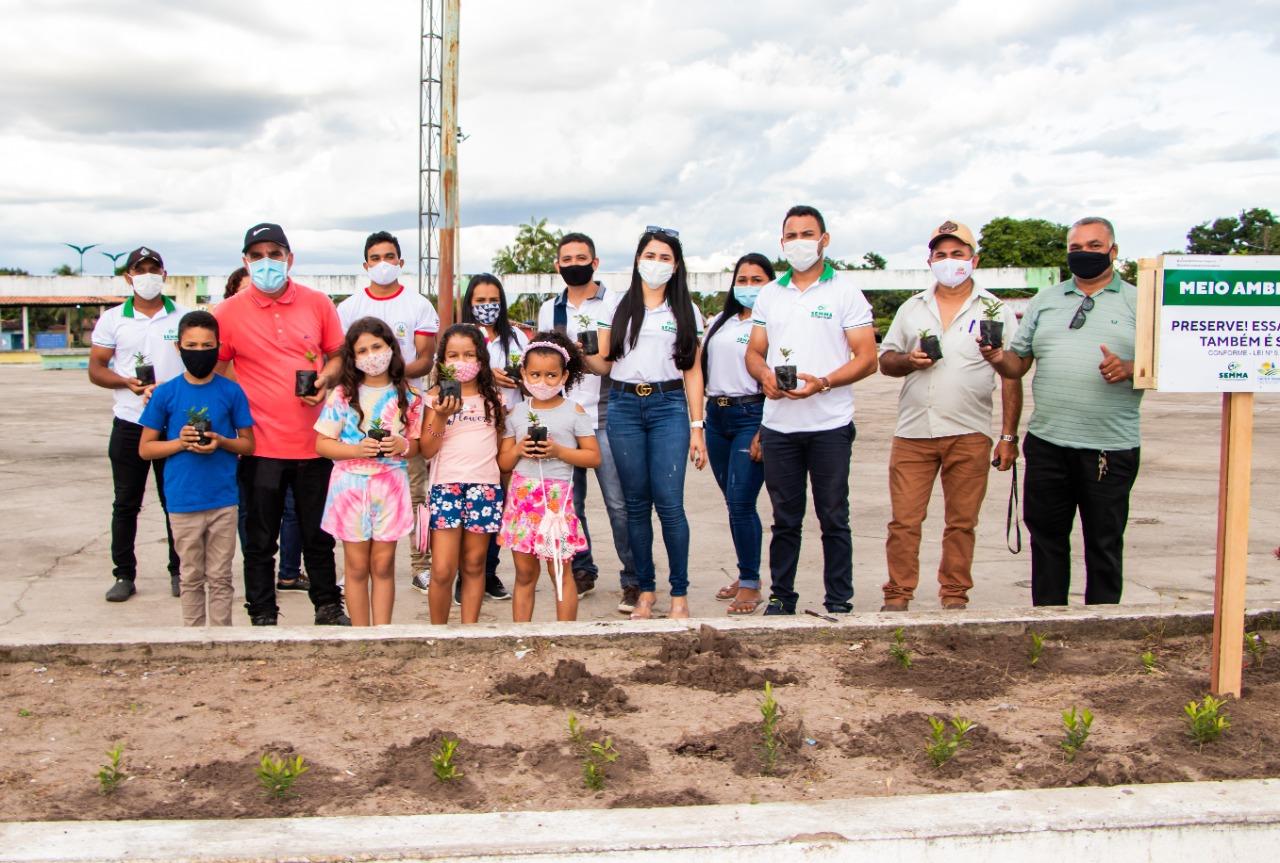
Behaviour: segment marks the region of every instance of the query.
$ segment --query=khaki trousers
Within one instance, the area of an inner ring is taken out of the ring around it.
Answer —
[[[991,440],[984,434],[975,433],[940,438],[912,439],[895,437],[892,443],[889,472],[892,519],[888,526],[886,553],[889,579],[883,587],[886,601],[911,600],[919,581],[919,551],[921,532],[936,476],[941,472],[945,511],[941,561],[938,572],[940,598],[967,601],[967,593],[974,586],[971,573],[978,516],[986,491],[990,468]]]
[[[427,491],[426,486],[429,466],[425,459],[420,455],[416,455],[408,461],[408,466],[411,501],[416,520],[417,507],[427,501]],[[410,577],[430,568],[431,556],[429,548],[424,554],[418,551],[415,537],[411,533],[406,542],[410,550],[411,568]]]
[[[203,626],[206,622],[206,602],[208,623],[217,626],[232,626],[232,610],[234,599],[232,564],[237,542],[238,506],[186,513],[171,513],[170,518],[180,561],[180,597],[184,626]]]

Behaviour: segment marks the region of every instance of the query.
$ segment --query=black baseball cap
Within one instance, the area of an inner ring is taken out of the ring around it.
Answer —
[[[130,252],[125,263],[125,271],[132,271],[141,261],[149,259],[154,260],[163,270],[164,266],[160,253],[148,247],[142,246]]]
[[[245,237],[242,252],[247,252],[248,248],[256,243],[271,242],[280,245],[290,252],[291,250],[288,240],[281,226],[273,223],[260,223],[247,230]]]

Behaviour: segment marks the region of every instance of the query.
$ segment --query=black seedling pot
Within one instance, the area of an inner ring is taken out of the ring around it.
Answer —
[[[439,385],[440,391],[439,396],[442,401],[451,396],[461,399],[461,382],[456,380],[440,380]]]
[[[529,439],[535,442],[547,442],[548,430],[545,426],[536,425],[529,427],[528,432]]]
[[[307,370],[296,370],[295,375],[295,395],[301,397],[315,395],[318,391],[317,385],[318,371],[309,369]]]
[[[143,386],[155,385],[156,381],[154,366],[148,363],[142,363],[135,366],[135,376]]]
[[[380,443],[391,435],[390,430],[383,428],[377,428],[375,429],[368,429],[365,436]]]
[[[939,337],[935,336],[926,336],[920,338],[920,350],[926,354],[930,359],[936,362],[943,357]]]
[[[584,355],[591,356],[597,355],[599,351],[598,332],[594,330],[580,332],[578,335],[578,340]]]
[[[1003,347],[1003,321],[990,320],[984,319],[979,321],[980,335],[980,343],[984,346]]]
[[[207,437],[205,433],[211,429],[211,422],[207,419],[198,419],[189,422],[189,425],[199,433],[198,444],[202,446],[209,444],[211,439]]]
[[[514,381],[519,382],[521,377],[521,366],[518,364],[508,364],[504,370],[506,375]]]
[[[780,390],[789,391],[795,391],[798,387],[797,368],[793,365],[774,366],[774,368],[777,385]]]

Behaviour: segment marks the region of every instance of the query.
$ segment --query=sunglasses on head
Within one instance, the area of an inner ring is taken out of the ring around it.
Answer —
[[[1076,311],[1069,325],[1069,329],[1073,330],[1080,329],[1085,324],[1087,313],[1093,309],[1095,304],[1093,297],[1086,296]]]
[[[654,225],[650,225],[645,228],[645,233],[663,234],[673,238],[679,238],[680,235],[678,230]]]

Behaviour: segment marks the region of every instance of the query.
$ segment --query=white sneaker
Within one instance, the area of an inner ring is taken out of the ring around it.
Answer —
[[[414,575],[411,581],[411,588],[416,591],[425,595],[429,593],[430,579],[430,570],[424,570]]]

